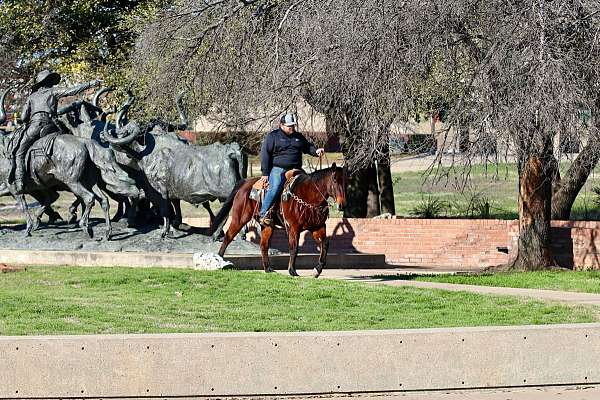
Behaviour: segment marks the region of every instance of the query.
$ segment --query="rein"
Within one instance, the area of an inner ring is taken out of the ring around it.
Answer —
[[[325,201],[327,203],[323,205],[319,205],[322,203],[315,205],[308,203],[298,196],[292,192],[288,190],[288,193],[292,199],[293,199],[301,205],[314,210],[318,210],[324,213],[325,211],[329,206],[324,195],[317,189]]]
[[[291,191],[290,186],[292,186],[292,182],[287,186],[286,190],[289,196],[293,199],[298,203],[303,206],[313,210],[318,210],[324,213],[329,206],[327,201],[327,197],[323,194],[315,182],[311,180],[311,182],[317,191],[322,197],[325,204],[321,205],[321,203],[317,204],[318,205],[311,204],[307,202],[301,198]]]

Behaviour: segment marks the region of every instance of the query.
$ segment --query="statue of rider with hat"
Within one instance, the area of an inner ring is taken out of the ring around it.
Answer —
[[[268,226],[272,225],[272,219],[268,216],[271,206],[275,203],[277,198],[281,193],[285,180],[285,172],[292,169],[302,169],[302,154],[309,154],[313,156],[322,156],[325,152],[323,148],[318,148],[304,137],[301,133],[296,130],[297,120],[295,114],[285,114],[280,119],[279,128],[274,130],[267,134],[262,144],[260,155],[262,175],[258,183],[264,185],[268,183],[268,189],[263,200],[259,214],[260,222],[263,226]]]
[[[30,95],[27,99],[23,107],[20,118],[27,126],[22,131],[18,146],[14,155],[15,161],[15,177],[14,184],[15,194],[21,194],[23,191],[23,183],[25,171],[25,158],[28,150],[35,141],[48,133],[60,130],[54,121],[57,119],[58,100],[63,97],[73,96],[88,89],[99,85],[102,82],[98,80],[85,83],[69,88],[54,88],[61,80],[61,76],[57,73],[48,70],[44,70],[37,74],[36,80],[32,86]]]

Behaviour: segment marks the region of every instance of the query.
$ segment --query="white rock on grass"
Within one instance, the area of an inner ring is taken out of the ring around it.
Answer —
[[[193,262],[194,266],[193,269],[198,270],[209,270],[207,271],[217,270],[233,266],[233,263],[225,260],[217,254],[211,253],[193,253]]]

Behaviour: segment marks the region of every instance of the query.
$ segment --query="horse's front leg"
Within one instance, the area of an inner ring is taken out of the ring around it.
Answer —
[[[318,278],[326,264],[326,259],[328,251],[329,244],[329,240],[326,236],[326,227],[324,226],[317,230],[312,232],[313,237],[319,245],[320,251],[319,261],[318,266],[313,269],[313,277]]]
[[[173,234],[170,228],[171,226],[171,221],[170,217],[171,213],[170,201],[166,198],[162,197],[160,201],[159,210],[160,208],[160,213],[163,219],[163,228],[161,234],[162,238],[168,237],[169,238],[173,238]]]
[[[202,204],[204,208],[205,208],[209,215],[210,226],[212,226],[214,222],[215,216],[211,208],[210,203],[211,202],[207,201],[203,203]]]
[[[173,238],[173,233],[171,230],[171,217],[172,213],[171,204],[169,197],[169,194],[166,183],[162,183],[158,185],[158,190],[157,191],[160,196],[159,205],[159,213],[163,220],[163,228],[161,234],[161,238]]]
[[[273,232],[273,227],[265,227],[262,231],[260,244],[261,252],[262,263],[264,271],[267,273],[273,272],[273,270],[269,263],[269,257],[268,250],[270,246],[271,237]]]
[[[299,276],[295,268],[295,264],[298,251],[299,234],[299,230],[295,227],[291,226],[288,231],[288,239],[290,255],[288,267],[288,273],[292,276]]]

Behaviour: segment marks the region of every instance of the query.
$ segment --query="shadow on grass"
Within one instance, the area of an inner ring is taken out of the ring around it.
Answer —
[[[372,275],[356,276],[350,277],[345,280],[352,281],[363,281],[365,280],[381,282],[400,281],[411,281],[418,280],[418,278],[426,278],[434,276],[444,275],[461,276],[484,276],[495,275],[491,273],[479,272],[458,272],[456,273],[450,273],[446,274],[442,273],[438,274],[421,274],[417,273],[399,274],[391,275],[393,274],[384,274]]]

